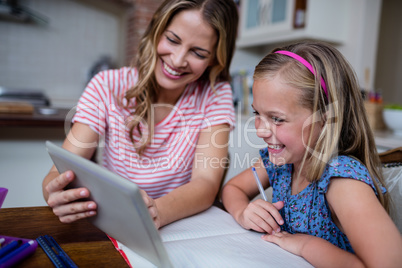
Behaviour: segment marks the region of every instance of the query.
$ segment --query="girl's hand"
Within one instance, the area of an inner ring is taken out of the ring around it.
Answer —
[[[74,174],[71,170],[61,174],[52,180],[47,184],[45,188],[48,193],[48,198],[47,203],[52,209],[55,215],[58,216],[60,221],[64,223],[70,223],[80,219],[96,215],[96,210],[97,206],[95,202],[91,201],[79,201],[79,199],[88,198],[90,194],[87,188],[79,188],[64,190],[64,189],[74,178]]]
[[[274,203],[267,202],[260,199],[258,199],[248,204],[246,208],[241,214],[238,221],[243,228],[247,229],[251,229],[260,232],[265,232],[269,234],[279,232],[281,231],[280,227],[284,222],[279,212],[279,210],[283,208],[284,203],[281,201]]]
[[[154,222],[156,228],[159,229],[161,225],[160,216],[156,205],[155,200],[148,196],[148,195],[144,190],[140,190],[142,196],[145,204],[148,208],[149,213]]]
[[[267,234],[262,236],[262,239],[266,241],[271,242],[276,244],[287,251],[288,251],[296,255],[301,256],[302,254],[302,250],[305,245],[309,241],[312,236],[305,234],[298,233],[296,234],[291,234],[285,231],[280,231],[282,232],[276,232],[272,234]]]

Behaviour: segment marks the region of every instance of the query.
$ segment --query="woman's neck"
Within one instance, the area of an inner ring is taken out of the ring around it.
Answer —
[[[162,121],[163,119],[167,117],[174,108],[181,95],[182,95],[184,91],[184,87],[182,90],[160,90],[157,96],[155,96],[154,105],[154,114],[153,116],[155,125]]]
[[[177,102],[182,94],[184,92],[185,88],[178,90],[171,90],[159,89],[159,91],[154,101],[155,104],[166,104],[174,106]]]

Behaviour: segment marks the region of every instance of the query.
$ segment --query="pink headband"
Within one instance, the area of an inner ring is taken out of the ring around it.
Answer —
[[[303,58],[296,54],[289,51],[279,50],[281,51],[276,51],[275,53],[286,55],[293,58],[297,60],[305,66],[315,75],[315,72],[311,64],[309,63]],[[325,82],[321,76],[321,81],[320,79],[321,85],[328,99],[328,94]]]

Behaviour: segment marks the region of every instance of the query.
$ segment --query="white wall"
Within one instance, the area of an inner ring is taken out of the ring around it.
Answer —
[[[99,6],[89,5],[84,1],[52,0],[20,0],[21,4],[49,18],[49,24],[44,26],[32,23],[19,23],[0,20],[0,86],[16,89],[30,89],[43,90],[51,99],[56,106],[63,107],[74,107],[87,82],[90,68],[102,55],[107,55],[118,64],[123,63],[124,51],[124,39],[125,35],[123,9],[119,9],[114,5],[110,4],[106,9],[100,3],[108,3],[100,0]]]

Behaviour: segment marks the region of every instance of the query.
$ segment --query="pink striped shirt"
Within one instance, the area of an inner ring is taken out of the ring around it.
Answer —
[[[195,82],[188,85],[168,116],[156,125],[154,136],[141,157],[137,154],[135,147],[131,141],[128,124],[132,119],[131,115],[132,109],[122,107],[119,103],[127,104],[124,98],[126,91],[132,87],[138,80],[137,70],[125,67],[120,69],[100,72],[90,82],[81,97],[79,101],[73,122],[80,122],[88,125],[96,132],[104,138],[103,154],[102,163],[106,168],[122,176],[135,182],[153,198],[157,198],[190,181],[193,162],[197,160],[195,153],[197,142],[201,129],[222,124],[229,124],[233,129],[235,119],[231,88],[229,82],[220,82],[215,85],[215,91],[211,88],[209,82],[203,85]],[[140,125],[142,133],[148,133],[145,120]],[[134,139],[136,144],[141,142],[137,131],[134,131]]]

